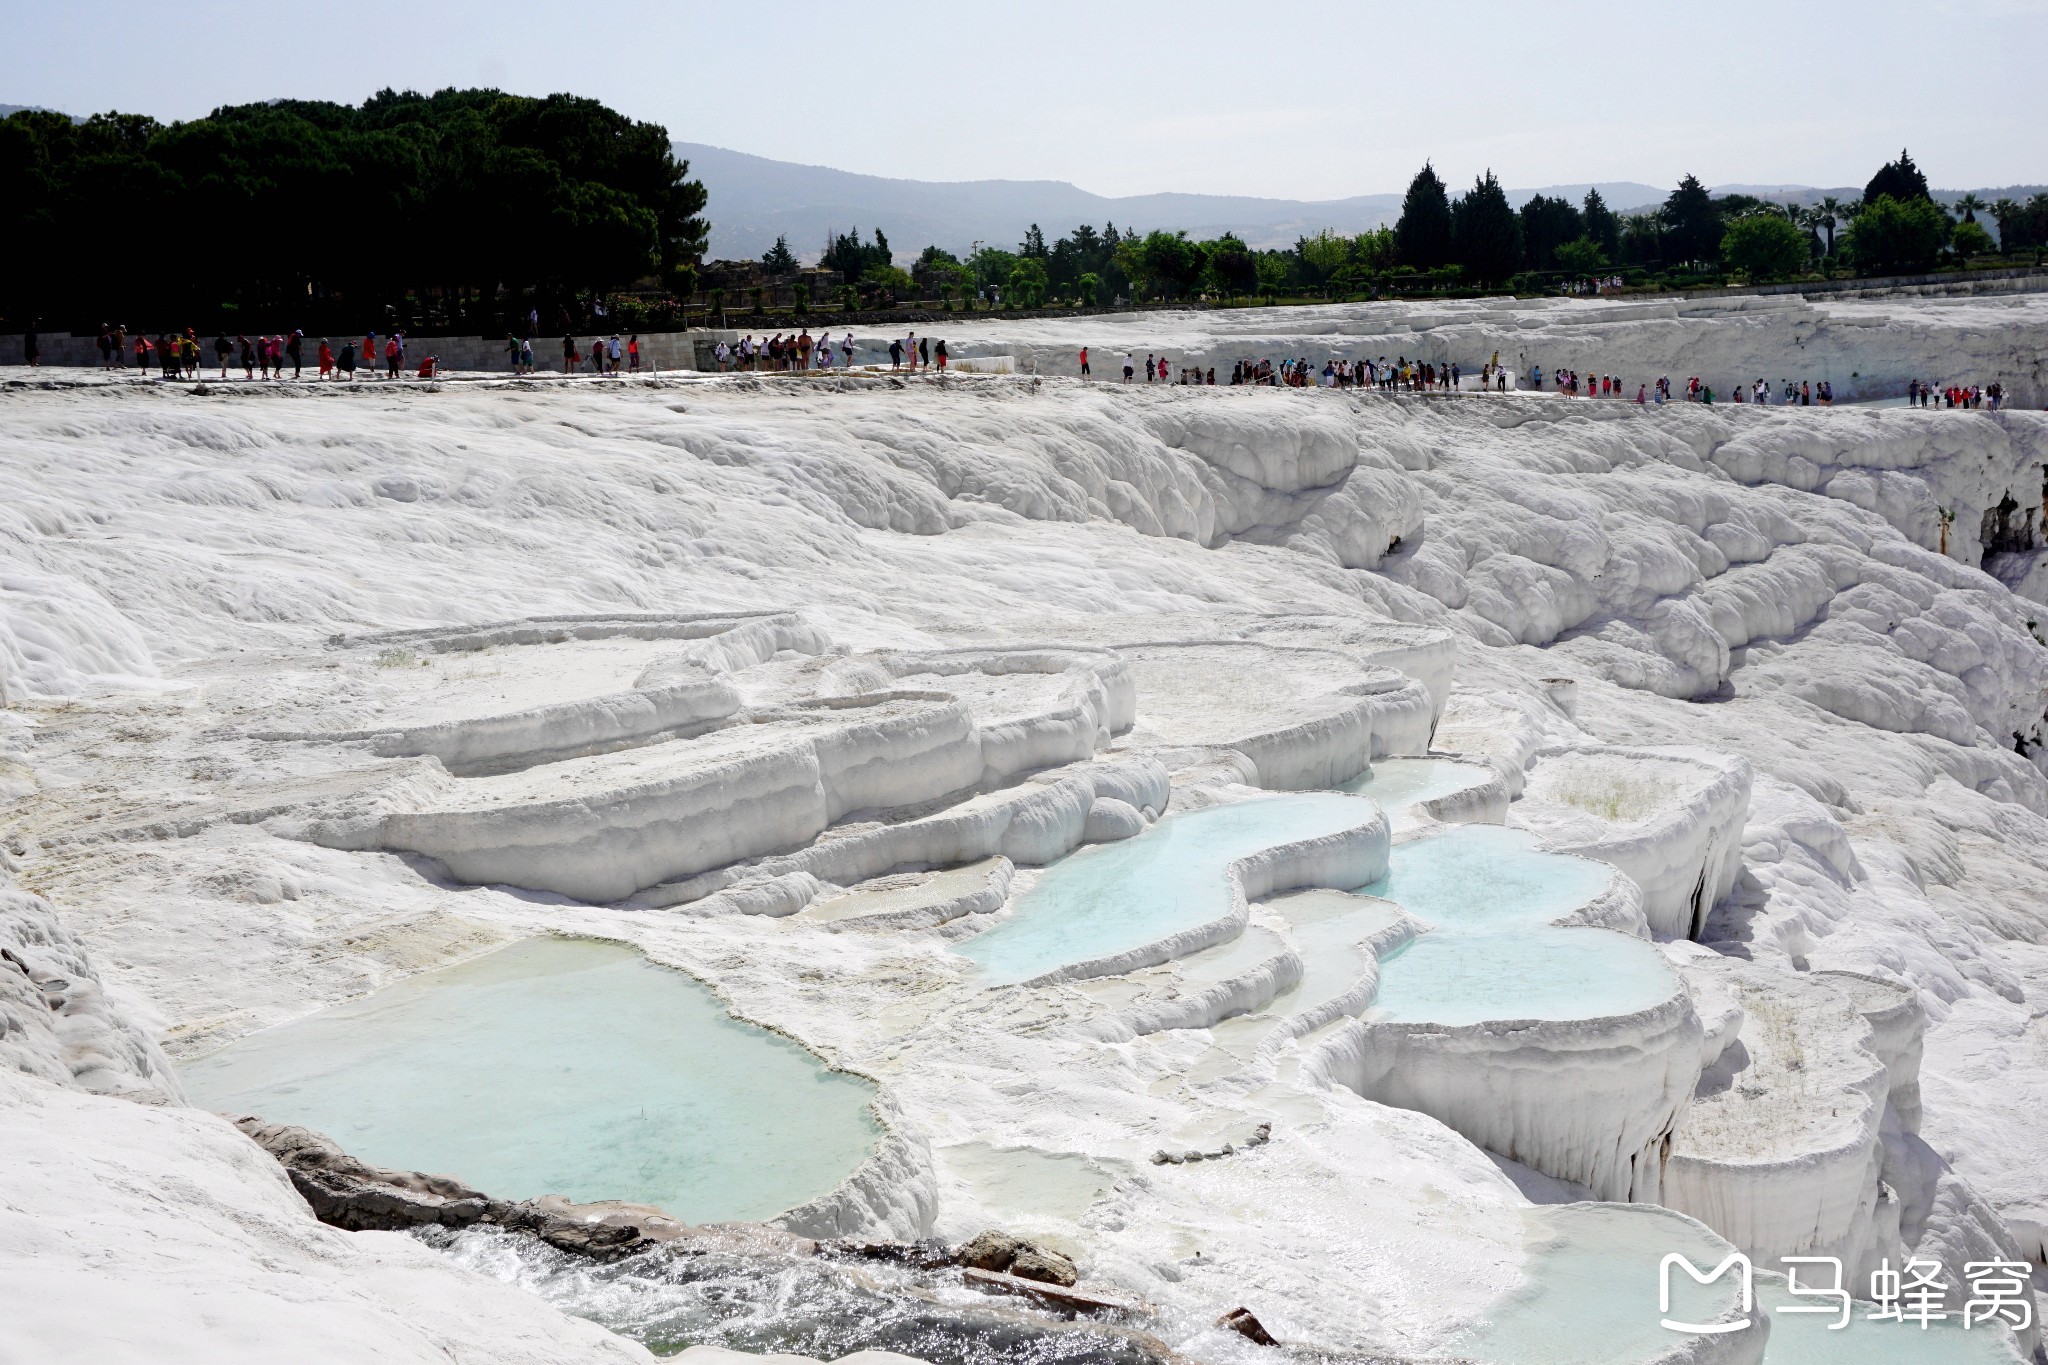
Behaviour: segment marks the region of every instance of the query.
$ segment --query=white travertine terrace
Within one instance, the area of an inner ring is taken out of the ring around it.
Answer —
[[[1590,1229],[1680,1227],[1698,1248],[1940,1262],[2043,1256],[2048,902],[2046,550],[1983,551],[2001,498],[2038,506],[2048,426],[2041,414],[1731,407],[1097,385],[1044,377],[1079,339],[1199,356],[1387,351],[1674,375],[1796,367],[1850,395],[1917,378],[1999,379],[2025,399],[2043,306],[2026,298],[1746,304],[1383,306],[978,325],[954,352],[1014,354],[1041,378],[763,380],[196,395],[86,383],[0,390],[11,450],[0,481],[0,1086],[0,1157],[30,1190],[0,1230],[0,1278],[35,1288],[27,1347],[57,1354],[142,1319],[89,1311],[150,1274],[181,1293],[135,1300],[170,1360],[205,1354],[208,1304],[256,1343],[311,1342],[390,1359],[633,1360],[647,1353],[399,1237],[321,1228],[245,1138],[181,1102],[173,1061],[526,935],[559,931],[626,942],[711,984],[730,1010],[876,1082],[885,1137],[844,1185],[779,1220],[804,1235],[960,1239],[997,1224],[1075,1257],[1086,1282],[1148,1304],[1147,1328],[1190,1359],[1240,1359],[1216,1314],[1242,1303],[1282,1340],[1334,1354],[1455,1355],[1461,1328],[1543,1286],[1542,1204]],[[1441,924],[1370,888],[1400,849],[1471,825],[1604,870],[1605,883],[1542,932],[1653,957],[1663,993],[1642,1009],[1562,1008],[1529,978],[1452,1024],[1390,1015],[1386,993]],[[1021,916],[1062,859],[1153,847],[1175,819],[1340,787],[1363,795],[1355,824],[1250,850],[1158,933],[994,986],[965,949]],[[1617,1357],[1757,1361],[1757,1332]],[[1401,788],[1402,763],[1457,760],[1466,779]]]

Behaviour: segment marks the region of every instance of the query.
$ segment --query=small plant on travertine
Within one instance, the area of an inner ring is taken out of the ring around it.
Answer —
[[[1548,787],[1542,794],[1547,798],[1614,822],[1634,822],[1652,814],[1679,790],[1676,784],[1660,777],[1597,771],[1574,771]]]
[[[389,648],[376,655],[373,662],[378,668],[401,668],[415,666],[418,662],[417,656],[412,651],[400,648]]]

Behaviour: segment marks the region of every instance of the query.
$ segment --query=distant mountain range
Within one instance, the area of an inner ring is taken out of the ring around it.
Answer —
[[[781,235],[800,258],[815,259],[825,248],[828,233],[882,227],[901,263],[930,243],[963,254],[976,242],[1013,248],[1034,221],[1051,240],[1082,223],[1148,230],[1160,227],[1182,228],[1200,239],[1232,230],[1253,246],[1279,247],[1324,228],[1355,234],[1397,219],[1403,197],[1397,193],[1318,201],[1175,193],[1117,197],[1097,195],[1062,181],[1004,181],[934,182],[889,178],[784,162],[706,145],[678,142],[674,148],[708,189],[712,258],[758,258]],[[1630,206],[1662,201],[1665,191],[1635,182],[1607,182],[1597,186],[1610,205]],[[1582,198],[1592,184],[1509,191],[1517,205],[1538,192]]]
[[[1172,193],[1119,197],[1099,196],[1062,181],[1005,181],[935,182],[889,178],[779,161],[703,144],[677,142],[675,149],[707,187],[712,225],[709,256],[720,259],[758,258],[782,235],[799,258],[813,261],[824,251],[829,233],[882,227],[901,264],[932,243],[964,255],[976,242],[1012,248],[1035,222],[1051,241],[1080,223],[1124,229],[1181,228],[1200,239],[1232,231],[1255,247],[1284,247],[1323,228],[1350,234],[1392,223],[1400,214],[1401,194],[1379,194],[1320,201]],[[1655,208],[1670,190],[1638,182],[1597,182],[1508,190],[1517,207],[1538,193],[1579,201],[1595,187],[1613,210],[1624,213]],[[1715,194],[1742,193],[1779,202],[1814,203],[1828,196],[1853,201],[1861,188],[1731,184],[1712,187]],[[2000,197],[2023,199],[2044,187],[2029,185],[1977,190],[1987,203]],[[1936,190],[1936,198],[1951,203],[1962,191]]]

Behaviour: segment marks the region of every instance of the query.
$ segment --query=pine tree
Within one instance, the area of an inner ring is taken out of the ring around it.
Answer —
[[[1522,242],[1519,221],[1495,175],[1489,169],[1451,209],[1453,258],[1473,279],[1492,284],[1506,279],[1519,269],[1522,258]]]
[[[1402,263],[1424,270],[1447,264],[1451,258],[1451,215],[1446,189],[1429,162],[1413,179],[1404,199],[1402,213],[1395,227],[1398,257]]]
[[[786,236],[779,235],[774,244],[763,256],[762,261],[770,274],[777,275],[792,273],[797,269],[797,262],[787,243]]]

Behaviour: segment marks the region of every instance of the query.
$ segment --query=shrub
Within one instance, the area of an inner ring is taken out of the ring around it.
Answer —
[[[1795,275],[1805,270],[1810,255],[1806,234],[1788,219],[1773,213],[1754,213],[1727,224],[1722,240],[1722,252],[1727,263],[1744,273],[1752,282]]]

